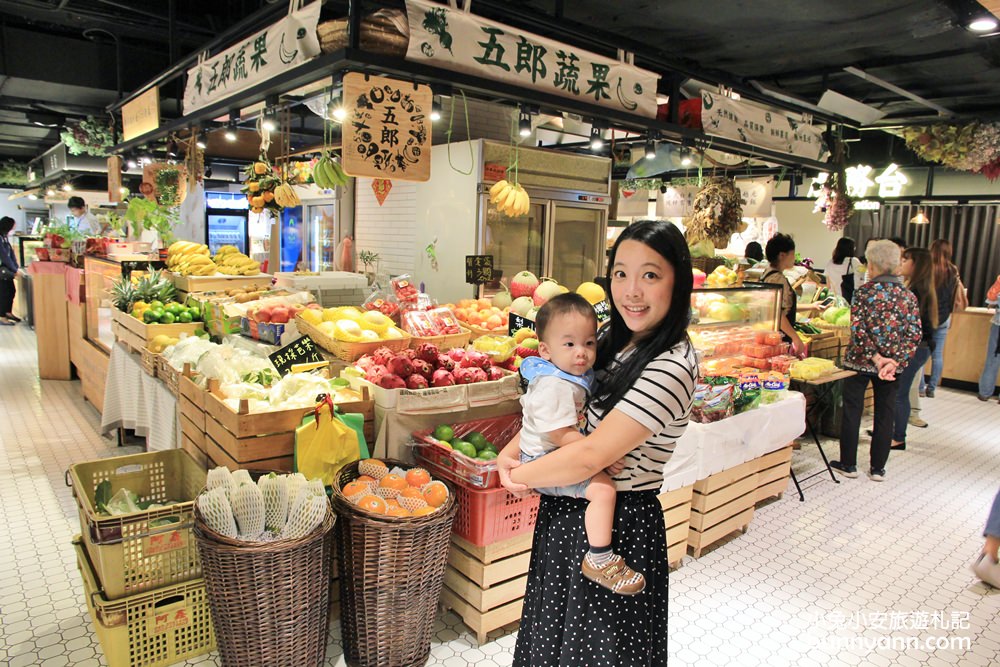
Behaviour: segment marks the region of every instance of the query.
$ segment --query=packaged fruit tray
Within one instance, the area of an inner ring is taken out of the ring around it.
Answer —
[[[453,425],[442,424],[433,429],[413,432],[414,454],[418,461],[435,466],[443,476],[457,484],[482,489],[500,487],[496,463],[492,458],[478,458],[479,452],[488,451],[498,452],[520,431],[522,420],[520,414],[511,414],[498,417],[461,423]],[[476,457],[471,455],[473,451],[478,452]],[[462,451],[467,447],[472,447],[467,451]]]

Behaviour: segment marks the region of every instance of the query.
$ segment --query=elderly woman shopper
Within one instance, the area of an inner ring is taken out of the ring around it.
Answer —
[[[851,338],[843,362],[846,368],[857,371],[857,375],[844,379],[843,410],[840,445],[840,460],[830,462],[830,466],[846,477],[857,477],[857,451],[864,396],[869,381],[874,387],[874,428],[871,442],[869,477],[874,481],[884,481],[894,420],[894,411],[898,385],[896,374],[908,363],[921,339],[920,313],[917,298],[903,285],[900,277],[895,274],[901,259],[900,249],[893,241],[879,240],[868,247],[868,281],[857,290],[851,311]]]

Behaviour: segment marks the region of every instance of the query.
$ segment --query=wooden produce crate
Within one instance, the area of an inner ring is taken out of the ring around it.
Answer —
[[[144,347],[139,350],[140,354],[141,367],[146,374],[152,377],[157,377],[157,372],[159,355]]]
[[[338,358],[348,362],[354,362],[366,354],[370,354],[381,347],[385,347],[394,352],[401,352],[410,346],[411,336],[404,332],[403,338],[364,342],[348,342],[337,340],[302,318],[301,315],[297,315],[295,321],[299,332],[308,336],[321,348],[333,354]]]
[[[697,559],[703,550],[736,530],[741,530],[745,533],[753,517],[758,483],[758,460],[754,459],[729,469],[714,474],[694,484],[693,491],[688,543]]]
[[[526,533],[491,545],[477,546],[453,534],[442,590],[442,606],[455,612],[476,635],[479,644],[485,643],[489,632],[520,620],[527,579],[533,534]]]
[[[834,331],[830,331],[812,336],[809,344],[808,351],[809,356],[832,360],[838,362],[843,351],[841,338]]]
[[[207,457],[217,465],[223,465],[233,470],[241,468],[289,472],[293,469],[295,432],[304,416],[313,412],[313,408],[306,408],[249,414],[246,401],[241,401],[239,411],[233,411],[219,394],[216,381],[210,381],[210,391],[205,393],[205,444]],[[362,400],[348,403],[337,403],[338,407],[345,413],[359,413],[364,415],[364,434],[367,442],[374,442],[374,402],[366,390]]]
[[[179,378],[178,408],[182,438],[182,448],[190,454],[201,466],[207,470],[209,466],[206,441],[206,415],[204,411],[204,391],[191,379],[189,367]]]
[[[179,337],[183,334],[193,335],[204,326],[201,322],[164,324],[147,324],[129,314],[113,309],[113,317],[112,328],[117,340],[124,342],[133,352],[137,352],[148,347],[149,342],[158,335],[163,334],[172,337]]]
[[[236,288],[257,289],[265,290],[270,288],[272,281],[272,275],[263,273],[252,276],[231,276],[220,274],[209,276],[184,276],[174,273],[170,273],[171,279],[177,290],[187,293],[192,293],[214,291],[223,291]]]
[[[693,492],[693,484],[661,494],[658,497],[662,509],[666,532],[667,552],[667,560],[670,567],[677,568],[682,564],[683,557],[687,552]]]
[[[164,383],[170,392],[175,396],[179,396],[179,379],[182,373],[173,367],[163,355],[157,355],[157,375]]]
[[[787,487],[790,476],[790,469],[793,447],[790,445],[769,453],[757,459],[758,465],[757,479],[758,483],[755,495],[755,503],[758,504],[765,500],[772,498],[781,498]]]

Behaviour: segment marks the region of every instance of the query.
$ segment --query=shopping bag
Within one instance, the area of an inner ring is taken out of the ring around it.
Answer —
[[[332,401],[328,396],[324,396],[312,414],[306,416],[296,431],[294,453],[295,470],[309,479],[320,478],[325,486],[331,486],[338,472],[343,466],[363,458],[368,458],[368,452],[363,433],[363,416],[354,414],[344,415],[337,412]]]

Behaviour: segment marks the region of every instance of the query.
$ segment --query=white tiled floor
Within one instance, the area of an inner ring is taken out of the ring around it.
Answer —
[[[1000,484],[1000,406],[978,402],[972,394],[943,390],[924,406],[930,429],[909,429],[908,451],[891,454],[887,481],[879,485],[863,477],[836,485],[821,476],[810,481],[802,504],[792,490],[781,499],[758,509],[749,531],[685,564],[671,575],[670,665],[990,665],[1000,663],[1000,593],[977,582],[966,566],[982,544],[980,535],[990,503]],[[34,334],[23,326],[0,328],[0,553],[0,665],[106,665],[87,613],[70,539],[80,528],[71,491],[64,483],[64,472],[71,463],[139,451],[135,448],[120,449],[95,433],[99,414],[82,400],[78,382],[38,381]],[[515,632],[494,632],[494,641],[480,647],[453,613],[439,618],[429,665],[490,667],[511,664]],[[814,445],[795,453],[795,469],[807,474],[819,464]],[[333,622],[327,664],[341,666],[339,625]],[[185,664],[218,664],[212,654]],[[836,458],[836,443],[829,442],[826,452]],[[862,452],[859,468],[868,460]]]

